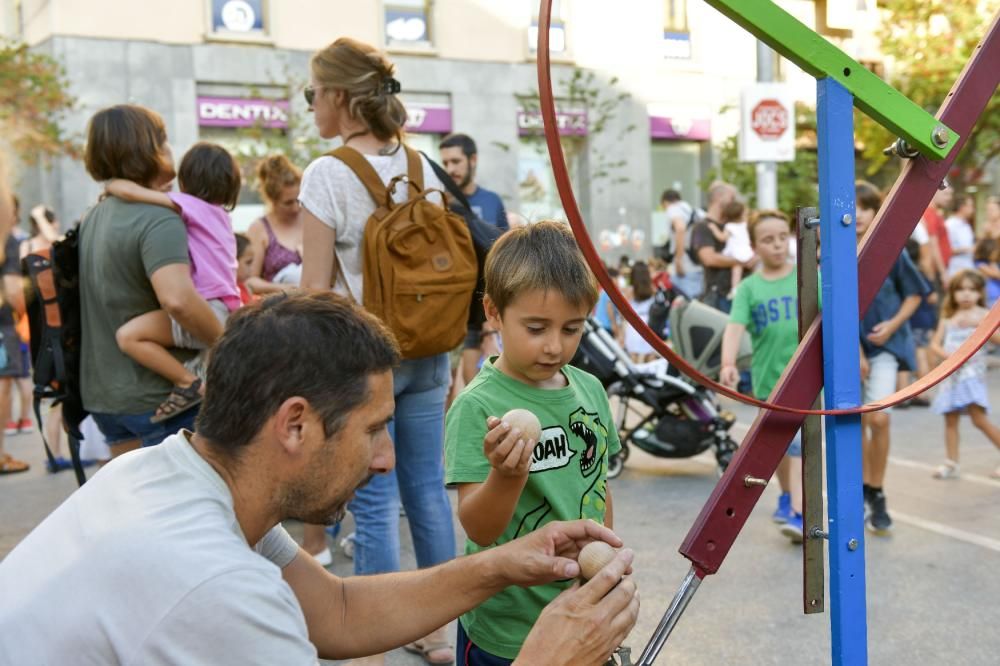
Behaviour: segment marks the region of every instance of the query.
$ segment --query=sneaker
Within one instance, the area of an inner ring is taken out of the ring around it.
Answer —
[[[18,428],[18,423],[15,421],[8,421],[5,427],[5,435],[17,435],[19,431]]]
[[[314,554],[312,556],[321,566],[325,567],[329,567],[333,562],[332,553],[329,547],[325,547],[320,553]]]
[[[877,535],[884,535],[888,534],[892,526],[892,520],[887,511],[886,506],[886,498],[884,492],[880,491],[875,491],[872,497],[871,506],[871,511],[866,521],[866,526],[869,530]]]
[[[793,515],[791,507],[791,499],[789,493],[783,493],[779,496],[777,508],[772,515],[773,522],[777,524],[784,524],[788,522]],[[800,525],[800,532],[801,530],[801,523]]]
[[[349,558],[353,559],[355,542],[355,533],[353,532],[343,538],[340,542],[340,546],[344,555]]]
[[[34,430],[34,425],[30,418],[28,419],[21,419],[17,424],[17,428],[19,433],[32,433]]]
[[[47,470],[50,474],[55,474],[62,471],[72,469],[74,463],[61,456],[54,458],[54,461],[50,460],[45,461]]]
[[[959,463],[952,460],[946,460],[944,464],[940,465],[933,474],[933,478],[941,480],[954,479],[958,479],[960,475]]]
[[[790,539],[793,543],[798,544],[803,542],[803,528],[802,515],[798,513],[793,513],[781,527],[780,530],[782,534]]]
[[[863,496],[864,506],[867,513],[872,502],[872,498],[874,494],[873,488],[867,484],[863,484]]]

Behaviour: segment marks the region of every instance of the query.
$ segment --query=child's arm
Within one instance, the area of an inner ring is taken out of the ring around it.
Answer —
[[[942,317],[928,345],[929,351],[938,358],[938,363],[945,359],[948,355],[942,346],[945,326],[947,320]]]
[[[744,268],[744,264],[736,264],[731,269],[731,287],[734,291],[739,284],[742,280]]]
[[[458,486],[459,502],[458,513],[460,521],[469,538],[478,545],[485,547],[495,542],[504,533],[512,518],[519,498],[528,478],[535,441],[522,439],[520,430],[514,429],[496,417],[490,417],[487,425],[489,429],[484,439],[483,450],[492,468],[484,483],[466,483]]]
[[[736,322],[730,321],[725,328],[722,342],[721,361],[720,382],[734,389],[739,383],[739,372],[736,366],[736,358],[742,337],[746,329],[745,325]]]
[[[709,224],[707,225],[713,236],[718,242],[723,243],[727,242],[730,238],[731,234],[724,226],[720,228],[713,224]]]
[[[892,336],[913,314],[919,306],[922,299],[921,294],[912,294],[904,299],[897,313],[891,319],[877,323],[866,337],[873,344],[880,347],[884,345]]]
[[[113,179],[106,184],[105,189],[107,193],[126,201],[138,203],[144,203],[169,208],[179,213],[181,208],[175,204],[166,193],[144,187],[128,180],[120,179]]]

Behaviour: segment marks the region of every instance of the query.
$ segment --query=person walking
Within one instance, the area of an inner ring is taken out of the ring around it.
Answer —
[[[455,557],[455,539],[451,507],[444,486],[443,443],[444,413],[450,375],[447,352],[428,357],[403,360],[393,372],[395,412],[390,428],[395,448],[396,470],[376,477],[348,505],[356,524],[353,559],[355,574],[362,575],[399,570],[399,501],[403,504],[410,527],[418,566],[424,569]],[[390,60],[372,46],[343,37],[313,55],[310,66],[311,82],[305,93],[321,138],[339,137],[368,162],[385,185],[396,176],[407,173],[407,155],[401,144],[406,111],[396,94],[401,89]],[[325,155],[312,162],[304,171],[301,192],[304,248],[302,286],[311,290],[334,290],[361,303],[363,291],[362,250],[366,221],[377,208],[368,191],[346,162]],[[409,646],[430,663],[451,664],[456,657],[442,627]],[[425,188],[441,190],[443,186],[426,159],[421,158]],[[405,201],[408,195],[406,184],[393,190],[394,201]],[[357,664],[384,664],[384,655],[373,655]],[[443,206],[443,200],[433,193],[428,200]]]
[[[968,414],[974,426],[987,436],[993,445],[1000,450],[1000,429],[988,418],[989,394],[985,379],[986,373],[985,350],[981,349],[956,372],[944,380],[933,404],[934,411],[945,418],[946,461],[934,472],[934,479],[951,479],[959,477],[959,418],[964,413]],[[955,352],[971,335],[987,314],[986,305],[986,285],[982,275],[974,270],[966,269],[955,274],[949,282],[946,297],[942,307],[942,319],[931,343],[931,351],[942,361]],[[1000,332],[995,332],[991,340],[995,344],[1000,343]],[[1000,480],[1000,465],[990,475]]]
[[[253,261],[250,268],[250,276],[246,282],[247,286],[253,294],[260,295],[291,289],[300,285],[303,237],[299,198],[301,173],[284,155],[273,155],[264,159],[258,166],[257,175],[259,192],[267,204],[267,211],[265,215],[251,224],[247,231],[253,248]]]

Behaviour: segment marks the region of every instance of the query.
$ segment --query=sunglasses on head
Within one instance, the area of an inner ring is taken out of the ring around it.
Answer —
[[[306,102],[311,108],[313,105],[316,93],[316,89],[311,85],[305,87],[303,92]]]

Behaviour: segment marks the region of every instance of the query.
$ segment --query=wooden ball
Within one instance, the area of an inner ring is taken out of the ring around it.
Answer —
[[[597,575],[597,573],[613,560],[617,553],[617,550],[605,542],[601,541],[594,541],[585,545],[581,550],[577,558],[581,571],[580,576],[587,581]]]
[[[520,429],[523,439],[538,442],[541,436],[541,425],[539,420],[535,414],[528,410],[524,409],[512,409],[502,416],[502,420],[510,425],[511,429]]]

